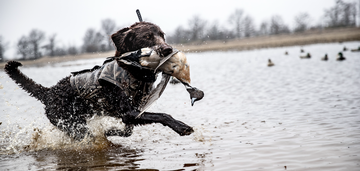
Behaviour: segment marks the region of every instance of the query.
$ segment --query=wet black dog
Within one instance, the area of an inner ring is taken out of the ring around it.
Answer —
[[[61,80],[55,85],[49,88],[36,83],[21,72],[18,68],[22,64],[15,61],[11,61],[6,64],[5,69],[6,73],[22,88],[45,105],[45,114],[52,124],[75,139],[80,140],[89,134],[85,121],[95,115],[100,115],[99,110],[98,102],[89,101],[81,96],[79,94],[70,83],[71,76],[66,77]],[[97,94],[101,95],[101,99],[105,101],[107,108],[100,108],[103,110],[102,115],[110,116],[123,119],[121,120],[126,125],[124,130],[109,130],[105,132],[105,136],[130,136],[134,126],[155,123],[160,123],[171,128],[180,135],[190,135],[194,130],[189,126],[180,121],[176,120],[167,114],[161,113],[156,113],[144,112],[140,117],[137,108],[140,104],[141,100],[144,95],[145,90],[149,90],[155,80],[154,71],[139,69],[134,69],[121,71],[126,75],[128,75],[130,80],[138,83],[138,88],[131,87],[125,91],[118,86],[106,81],[102,82]],[[122,29],[111,36],[117,49],[115,56],[119,56],[126,52],[131,51],[150,46],[159,45],[159,52],[162,56],[166,56],[172,52],[172,48],[165,43],[164,34],[159,27],[151,23],[145,22],[138,22],[128,28]],[[135,76],[139,73],[143,73],[140,75],[145,75],[149,77]]]

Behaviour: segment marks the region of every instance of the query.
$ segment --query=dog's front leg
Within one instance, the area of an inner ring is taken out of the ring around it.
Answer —
[[[128,124],[126,125],[124,130],[118,129],[112,129],[108,130],[105,132],[105,136],[115,136],[128,137],[132,135],[133,126],[132,124]]]
[[[177,133],[182,136],[187,135],[189,135],[195,131],[191,127],[180,121],[176,120],[171,116],[168,114],[162,113],[158,113],[144,112],[141,116],[137,118],[137,117],[139,113],[138,111],[133,111],[123,117],[123,119],[124,123],[136,125],[142,125],[154,123],[160,123],[165,126],[167,126],[174,130]]]

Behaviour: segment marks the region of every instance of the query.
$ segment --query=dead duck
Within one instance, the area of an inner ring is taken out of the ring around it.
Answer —
[[[274,66],[274,63],[270,60],[272,59],[268,59],[268,67]]]
[[[321,60],[326,61],[328,60],[328,55],[326,53],[325,55],[322,59],[321,57]]]
[[[306,56],[300,56],[300,58],[311,58],[310,52],[309,54],[308,52]]]
[[[338,58],[335,60],[340,61],[347,59],[343,56],[342,52],[339,52],[338,54]]]

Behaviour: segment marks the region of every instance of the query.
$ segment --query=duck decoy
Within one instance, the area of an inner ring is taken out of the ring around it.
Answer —
[[[328,60],[328,55],[326,53],[325,55],[322,59],[321,57],[321,60],[326,61]]]
[[[338,54],[338,58],[335,60],[340,61],[347,59],[343,56],[342,52],[339,52]]]
[[[300,58],[305,58],[303,59],[307,58],[311,58],[310,52],[309,54],[308,52],[306,56],[300,56]]]
[[[360,46],[356,49],[351,49],[351,52],[359,52],[360,50]]]
[[[270,60],[272,59],[268,59],[268,67],[274,66],[274,63]]]

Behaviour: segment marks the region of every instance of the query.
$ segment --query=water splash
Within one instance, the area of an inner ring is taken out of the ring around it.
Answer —
[[[210,131],[206,130],[203,126],[196,126],[192,128],[194,129],[193,137],[193,140],[200,142],[207,143],[211,143],[212,139],[213,138],[209,135],[206,135],[206,133]]]
[[[104,133],[107,129],[116,127],[116,129],[122,129],[125,125],[118,119],[110,117],[103,117],[95,116],[88,121],[88,127],[93,136],[86,136],[82,141],[78,141],[73,139],[68,136],[63,132],[59,130],[54,126],[49,124],[43,127],[35,126],[33,122],[29,126],[22,128],[16,124],[12,124],[8,120],[7,126],[2,132],[0,139],[0,154],[10,154],[26,152],[30,152],[44,150],[89,150],[98,150],[103,149],[114,145],[105,137]]]

